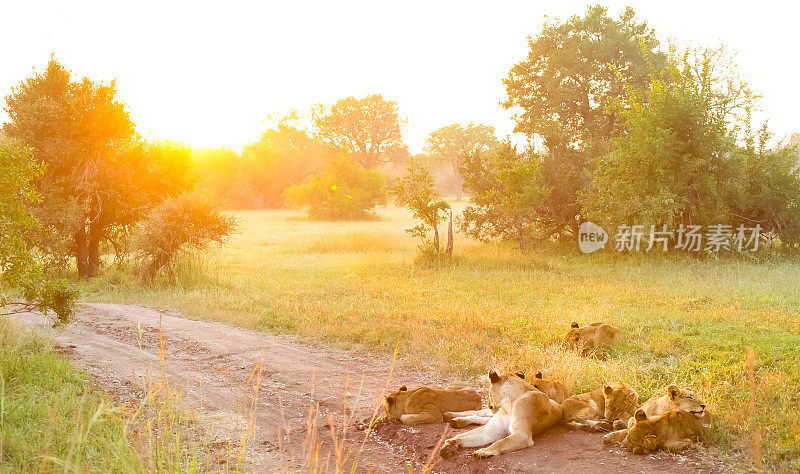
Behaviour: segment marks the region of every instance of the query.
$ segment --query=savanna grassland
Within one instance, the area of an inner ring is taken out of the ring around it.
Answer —
[[[431,269],[414,264],[417,243],[403,231],[414,224],[405,209],[379,208],[377,220],[358,222],[311,222],[299,211],[236,211],[241,230],[228,244],[202,255],[202,264],[181,269],[174,281],[144,285],[122,269],[85,284],[83,299],[173,307],[191,318],[207,319],[344,346],[362,347],[380,353],[391,353],[399,345],[400,365],[423,364],[436,370],[477,376],[490,367],[516,368],[562,378],[577,392],[595,388],[604,380],[621,379],[636,387],[641,400],[660,393],[670,382],[692,387],[705,399],[716,418],[708,440],[724,453],[751,452],[755,426],[763,426],[763,452],[768,465],[781,471],[800,468],[800,273],[800,263],[783,258],[754,260],[749,258],[700,259],[683,255],[625,255],[609,252],[585,256],[573,247],[543,248],[524,254],[510,246],[478,243],[456,233],[454,265]],[[604,320],[623,328],[624,337],[607,358],[581,358],[558,347],[572,320],[582,324]],[[755,351],[755,416],[749,414],[750,387],[746,379],[745,356],[748,346]]]

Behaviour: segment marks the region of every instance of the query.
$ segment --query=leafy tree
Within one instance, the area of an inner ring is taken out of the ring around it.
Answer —
[[[225,149],[206,149],[194,150],[193,155],[198,171],[199,180],[197,188],[234,208],[279,208],[285,205],[283,194],[286,188],[301,182],[311,174],[324,168],[331,154],[327,146],[318,142],[284,119],[275,127],[265,131],[257,142],[247,146],[240,157],[236,152]]]
[[[489,152],[474,151],[468,154],[459,170],[464,178],[464,187],[471,195],[471,203],[462,213],[461,228],[465,233],[481,240],[489,240],[497,238],[516,241],[522,250],[527,250],[532,243],[550,236],[542,233],[541,210],[543,204],[549,196],[550,189],[541,185],[542,166],[537,155],[532,152],[519,153],[508,141]]]
[[[150,210],[139,226],[134,236],[134,246],[145,267],[145,277],[151,280],[160,270],[171,267],[177,259],[184,255],[203,250],[214,242],[223,243],[236,231],[238,225],[235,218],[226,215],[218,205],[198,196],[184,194],[179,196],[169,198]]]
[[[619,112],[627,119],[624,126],[627,133],[613,140],[614,151],[598,160],[593,180],[595,191],[588,205],[594,214],[593,220],[621,224],[695,224],[722,223],[726,220],[724,198],[726,184],[734,175],[735,170],[729,157],[734,148],[733,139],[728,135],[724,121],[710,107],[707,96],[699,95],[691,85],[692,80],[673,67],[668,83],[664,76],[654,77],[646,94],[637,94],[630,98],[628,106]]]
[[[652,29],[637,19],[634,11],[629,7],[616,19],[610,17],[605,7],[590,6],[583,17],[575,15],[565,22],[547,22],[539,35],[530,39],[528,58],[513,67],[504,81],[508,97],[503,106],[516,111],[516,131],[527,135],[532,143],[542,146],[542,185],[553,189],[540,209],[542,225],[551,235],[565,228],[575,234],[583,216],[582,192],[590,182],[590,166],[594,159],[607,153],[609,139],[621,135],[624,118],[609,105],[616,100],[624,100],[631,90],[647,88],[650,69],[660,70],[665,59],[657,50],[658,41]]]
[[[309,216],[313,219],[361,219],[366,217],[375,206],[386,202],[385,179],[381,173],[373,169],[366,170],[349,157],[341,157],[330,161],[327,168],[323,171],[312,175],[303,183],[289,187],[285,192],[286,199],[293,206],[307,208]]]
[[[189,184],[190,155],[188,149],[170,144],[147,144],[140,141],[125,106],[117,100],[115,83],[99,84],[86,79],[73,81],[70,72],[52,58],[45,69],[20,83],[6,98],[6,109],[11,120],[3,126],[6,133],[33,149],[36,159],[46,164],[46,172],[38,178],[36,184],[43,198],[33,211],[43,227],[38,245],[50,254],[66,256],[75,255],[79,276],[84,277],[94,276],[100,264],[100,244],[124,232],[155,202]]]
[[[0,310],[5,314],[35,308],[45,313],[53,310],[61,322],[65,322],[74,311],[77,292],[62,280],[58,280],[48,273],[46,262],[36,253],[35,242],[36,230],[38,223],[29,210],[29,206],[41,199],[35,188],[34,181],[44,173],[44,165],[36,160],[30,150],[13,141],[0,137],[0,180],[0,272]],[[4,292],[9,289],[18,289],[22,294],[24,301],[16,301]]]
[[[398,179],[390,188],[390,192],[396,197],[398,205],[407,206],[411,211],[414,218],[420,221],[419,225],[407,230],[409,234],[422,240],[423,246],[427,246],[428,235],[432,231],[434,236],[431,245],[437,254],[440,250],[438,226],[446,217],[446,212],[451,206],[443,201],[434,190],[434,181],[429,171],[419,161],[413,160],[409,163],[407,175]]]
[[[373,94],[361,99],[349,97],[340,100],[329,109],[319,104],[313,112],[313,120],[320,138],[336,148],[352,155],[354,159],[367,170],[385,162],[405,160],[408,156],[407,146],[402,141],[398,111],[396,102],[384,99],[381,95]]]
[[[492,149],[499,143],[495,136],[495,130],[493,126],[469,123],[466,127],[456,123],[439,129],[431,133],[427,140],[425,150],[432,159],[449,167],[452,171],[457,180],[456,186],[457,200],[461,201],[462,197],[463,179],[459,172],[459,167],[465,155],[472,152]]]

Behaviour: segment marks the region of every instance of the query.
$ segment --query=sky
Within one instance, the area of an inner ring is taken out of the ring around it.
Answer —
[[[318,103],[330,105],[340,98],[378,93],[398,103],[405,140],[413,154],[421,151],[429,132],[455,122],[479,122],[495,126],[501,138],[513,132],[512,114],[500,106],[505,94],[502,80],[513,65],[526,57],[528,36],[537,34],[546,18],[561,19],[584,12],[589,2],[577,1],[346,1],[150,1],[0,1],[0,95],[7,95],[12,87],[46,65],[51,53],[77,75],[100,81],[116,80],[120,97],[128,107],[140,133],[148,138],[176,140],[197,147],[226,147],[237,150],[257,140],[262,131],[273,123],[270,118],[294,109],[302,114]],[[794,41],[800,2],[672,1],[601,1],[615,17],[628,3],[655,29],[661,39],[712,47],[723,43],[736,54],[741,73],[763,97],[761,117],[767,117],[778,141],[800,128],[797,48]],[[2,110],[0,123],[8,118]]]

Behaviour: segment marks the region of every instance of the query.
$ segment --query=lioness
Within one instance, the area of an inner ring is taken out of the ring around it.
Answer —
[[[441,457],[449,457],[462,447],[477,447],[492,443],[487,447],[474,451],[473,455],[480,457],[492,456],[534,445],[533,437],[556,424],[561,418],[561,406],[516,374],[499,375],[493,370],[489,374],[490,385],[489,392],[489,408],[496,411],[485,425],[457,435],[447,440],[440,450]]]
[[[642,409],[636,411],[633,424],[627,431],[627,435],[623,442],[626,448],[637,454],[648,454],[660,448],[675,452],[680,452],[689,445],[702,434],[703,426],[701,420],[690,412],[679,410],[674,410],[649,418]]]
[[[577,322],[573,322],[570,329],[564,339],[563,346],[573,350],[578,351],[581,355],[586,356],[605,348],[615,342],[621,332],[620,328],[601,322],[593,323],[587,326],[581,327]]]
[[[640,407],[648,417],[660,415],[675,410],[680,410],[691,414],[700,420],[701,424],[706,425],[711,424],[711,414],[706,410],[706,406],[703,400],[693,391],[687,388],[682,389],[675,385],[671,385],[666,388],[664,395],[657,397],[651,397]],[[603,443],[610,444],[622,443],[627,433],[627,429],[623,429],[605,435]],[[627,427],[631,428],[635,421],[632,417],[627,420]]]
[[[616,424],[621,427],[631,417],[638,407],[638,395],[631,386],[622,382],[611,382],[596,390],[569,397],[562,404],[564,422],[570,425],[594,431],[608,431]]]
[[[409,391],[404,384],[396,392],[384,397],[384,420],[389,421],[400,420],[403,424],[410,425],[443,422],[442,412],[457,411],[480,409],[482,405],[481,397],[475,390],[460,388],[434,389],[423,387]]]
[[[458,412],[448,412],[443,414],[445,421],[449,421],[452,427],[457,428],[462,428],[471,424],[486,425],[497,410],[488,409]],[[565,384],[560,380],[548,378],[544,378],[542,372],[537,372],[534,377],[535,378],[528,380],[535,388],[544,393],[551,399],[560,404],[567,398],[568,392]],[[521,371],[514,374],[525,380],[525,374]]]

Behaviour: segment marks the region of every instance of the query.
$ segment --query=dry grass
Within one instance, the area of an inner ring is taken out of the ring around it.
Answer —
[[[642,399],[659,393],[669,382],[695,387],[718,417],[709,439],[724,452],[751,450],[755,425],[763,426],[763,454],[767,465],[775,469],[800,469],[800,392],[800,264],[789,261],[759,263],[739,260],[701,260],[676,256],[652,258],[639,255],[583,255],[571,248],[543,249],[525,256],[510,246],[480,244],[456,234],[456,265],[435,270],[413,267],[416,243],[403,232],[412,222],[403,209],[390,208],[379,211],[381,220],[356,223],[310,222],[294,211],[238,211],[243,231],[226,246],[204,256],[201,268],[191,268],[176,281],[145,288],[121,273],[89,284],[85,299],[170,306],[198,319],[214,319],[241,326],[290,333],[345,346],[353,344],[389,354],[400,340],[400,366],[427,362],[440,370],[480,374],[489,367],[513,367],[562,377],[577,391],[595,387],[605,379],[620,379],[635,385]],[[556,347],[571,321],[586,323],[602,319],[622,327],[626,335],[607,359],[583,359]],[[756,416],[748,413],[749,388],[745,380],[745,351],[748,346],[755,350]]]

